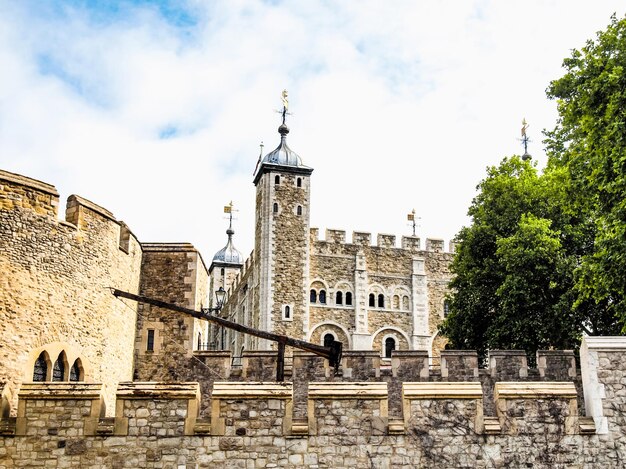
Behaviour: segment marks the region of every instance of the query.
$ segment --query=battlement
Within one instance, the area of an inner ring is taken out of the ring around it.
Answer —
[[[377,235],[375,245],[372,244],[372,234],[367,232],[353,231],[351,243],[346,242],[346,230],[326,229],[324,240],[319,240],[319,228],[310,228],[310,240],[312,244],[317,243],[324,243],[339,244],[396,249],[401,249],[413,252],[417,252],[421,251],[421,241],[419,237],[415,236],[401,236],[401,241],[400,246],[397,246],[397,236],[390,234],[385,234],[381,233]],[[441,253],[445,252],[454,253],[456,248],[456,242],[450,241],[448,251],[445,251],[444,240],[436,238],[427,238],[425,242],[425,246],[424,250],[428,252]]]
[[[103,386],[95,383],[25,383],[20,391],[18,413],[13,432],[15,436],[55,436],[69,438],[100,435],[169,437],[200,434],[249,437],[302,435],[338,435],[344,427],[357,431],[363,421],[377,419],[383,434],[389,434],[389,391],[387,382],[312,382],[308,384],[306,425],[298,421],[295,433],[293,409],[294,389],[292,382],[213,382],[209,419],[200,418],[200,387],[198,383],[141,382],[120,383],[117,388],[114,419],[104,418]],[[544,434],[543,425],[561,426],[559,432],[572,435],[580,433],[576,402],[576,390],[572,382],[535,382],[519,383],[504,382],[496,384],[497,415],[502,434]],[[442,414],[478,434],[484,433],[483,392],[480,382],[404,382],[401,388],[403,426],[394,418],[392,433],[403,434],[414,426],[428,427],[442,417],[441,406],[450,408]],[[548,406],[553,410],[545,415],[537,409]],[[524,406],[528,412],[521,413],[510,410]]]
[[[6,171],[0,170],[0,208],[7,211],[18,209],[18,208],[32,210],[39,214],[57,218],[58,214],[59,194],[54,186],[41,181]]]
[[[293,353],[293,380],[282,383],[256,379],[251,371],[274,356],[271,351],[247,354],[248,380],[242,380],[243,372],[228,376],[229,352],[198,352],[198,357],[214,379],[205,393],[202,383],[124,382],[117,385],[114,417],[103,418],[103,385],[92,383],[25,383],[19,391],[18,418],[0,419],[0,462],[7,467],[28,467],[43,462],[46,467],[177,467],[246,467],[246,461],[253,461],[256,467],[402,467],[481,467],[480,455],[488,455],[487,467],[587,467],[617,467],[626,455],[621,443],[625,430],[622,413],[614,410],[626,405],[624,369],[626,362],[626,338],[585,338],[581,351],[585,392],[593,401],[591,415],[582,415],[577,404],[579,394],[572,380],[545,380],[555,366],[566,364],[560,374],[571,374],[571,352],[550,351],[539,354],[544,380],[537,370],[526,370],[527,380],[522,379],[525,363],[518,351],[492,353],[486,375],[514,374],[523,381],[496,381],[493,392],[494,413],[485,412],[485,382],[475,379],[444,379],[444,374],[476,378],[476,353],[464,351],[444,351],[440,376],[428,364],[428,354],[417,350],[394,354],[388,371],[383,361],[372,352],[349,351],[343,359],[339,376],[330,373],[324,359],[302,352]],[[398,396],[401,405],[396,409],[393,400]],[[348,378],[342,373],[347,367],[352,370]],[[203,416],[201,408],[210,409]]]
[[[37,215],[50,218],[66,228],[72,228],[86,231],[90,230],[94,220],[113,224],[117,232],[118,243],[121,249],[127,251],[131,236],[137,244],[137,239],[124,222],[117,220],[113,214],[108,210],[80,196],[72,194],[68,197],[64,219],[59,221],[59,193],[54,186],[38,180],[6,171],[0,170],[0,208],[8,212],[20,210],[30,211]],[[102,230],[97,229],[98,234]]]

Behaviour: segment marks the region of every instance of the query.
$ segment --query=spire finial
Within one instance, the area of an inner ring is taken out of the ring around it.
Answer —
[[[285,88],[282,93],[282,101],[283,105],[282,118],[282,124],[285,125],[285,120],[289,104],[288,101],[288,92]]]
[[[282,122],[278,129],[280,135],[283,140],[289,132],[289,129],[286,124],[286,116],[292,114],[288,112],[289,105],[288,98],[288,92],[285,88],[282,92],[281,97],[283,107],[282,111],[278,111],[282,116]]]
[[[528,137],[526,131],[529,126],[525,118],[523,118],[522,122],[521,135],[521,139],[520,139],[524,147],[524,155],[523,153],[522,158],[525,162],[526,161],[531,159],[531,155],[528,152],[528,144],[531,140]]]

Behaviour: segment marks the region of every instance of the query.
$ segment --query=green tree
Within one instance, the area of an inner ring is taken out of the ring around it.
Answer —
[[[489,348],[523,348],[530,354],[540,348],[577,348],[582,333],[607,335],[626,331],[626,20],[613,18],[609,27],[564,62],[565,76],[551,83],[547,91],[549,97],[557,101],[559,118],[554,130],[545,133],[549,164],[541,175],[533,166],[517,157],[505,158],[499,166],[489,168],[468,211],[473,223],[458,234],[459,247],[451,268],[456,277],[451,281],[450,313],[441,329],[455,348],[476,349],[482,354]]]
[[[626,331],[626,215],[626,19],[619,20],[614,16],[606,30],[599,33],[595,41],[591,40],[580,50],[574,50],[570,58],[564,61],[565,75],[551,83],[547,91],[549,97],[556,100],[560,117],[554,130],[546,133],[550,170],[564,169],[567,173],[571,206],[586,217],[585,221],[593,234],[593,244],[582,253],[576,273],[576,306],[595,310],[590,319],[590,326],[595,333],[614,333],[617,328]]]
[[[560,169],[547,174],[539,175],[532,164],[515,156],[503,160],[499,166],[488,168],[487,177],[478,186],[479,193],[473,201],[467,213],[472,217],[472,225],[462,229],[458,236],[459,247],[451,268],[455,276],[450,285],[454,293],[450,299],[450,314],[441,329],[455,348],[476,349],[483,355],[489,348],[520,348],[532,352],[542,347],[571,348],[577,343],[583,328],[584,316],[581,309],[573,308],[573,274],[581,243],[586,237],[580,232],[574,212],[565,211],[567,193],[562,179],[567,175]]]

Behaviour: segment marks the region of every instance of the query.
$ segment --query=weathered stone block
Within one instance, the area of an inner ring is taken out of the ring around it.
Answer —
[[[503,433],[514,435],[542,434],[554,436],[579,433],[578,422],[577,393],[573,382],[500,382],[495,385],[494,395],[496,402],[497,414]]]
[[[133,382],[118,384],[116,407],[115,434],[120,435],[128,434],[133,435],[156,436],[163,433],[167,436],[174,436],[191,435],[199,412],[200,404],[200,389],[198,383],[167,383],[145,382]]]
[[[452,381],[466,381],[477,380],[479,377],[477,351],[453,350],[442,350],[440,355],[441,365],[441,373],[442,379]]]

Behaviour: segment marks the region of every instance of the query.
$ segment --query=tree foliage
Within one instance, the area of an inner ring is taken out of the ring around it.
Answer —
[[[560,118],[554,130],[546,134],[550,167],[563,168],[567,171],[571,184],[572,205],[585,213],[594,224],[595,231],[592,248],[585,252],[577,273],[576,289],[579,303],[588,302],[604,309],[604,320],[618,320],[623,327],[626,323],[626,19],[613,18],[606,31],[599,32],[595,41],[589,41],[580,51],[574,50],[571,57],[564,61],[565,75],[549,85],[548,96],[556,100]]]
[[[573,272],[581,242],[586,237],[578,231],[574,214],[564,210],[566,194],[559,171],[540,175],[531,163],[514,156],[503,160],[499,166],[488,168],[487,177],[478,185],[479,193],[468,210],[473,222],[471,226],[463,228],[458,236],[459,246],[451,268],[455,276],[450,285],[454,293],[450,299],[450,314],[441,329],[455,348],[477,349],[483,355],[488,348],[518,348],[530,351],[548,347],[573,348],[581,333],[582,323],[581,312],[573,307]]]
[[[557,102],[559,118],[555,128],[546,134],[548,165],[540,175],[533,165],[517,157],[505,158],[499,166],[489,168],[468,211],[473,223],[458,233],[459,248],[451,269],[456,276],[451,283],[450,314],[441,328],[454,348],[476,349],[483,353],[490,348],[521,348],[530,353],[542,348],[576,348],[582,332],[603,335],[626,331],[626,21],[613,18],[608,28],[564,61],[565,75],[551,83],[547,91],[549,97]]]

